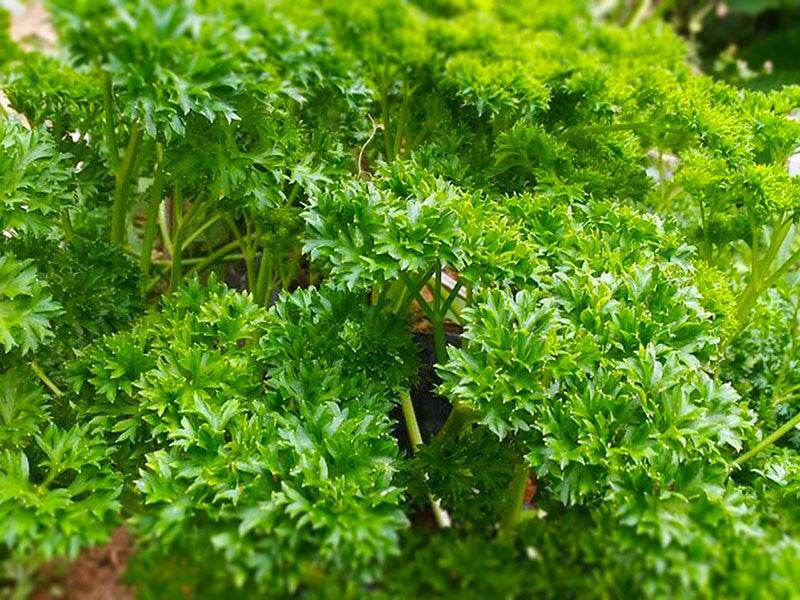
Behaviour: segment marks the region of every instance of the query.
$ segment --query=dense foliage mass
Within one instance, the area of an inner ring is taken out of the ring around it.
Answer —
[[[4,15],[0,37],[3,108],[0,127],[0,565],[9,596],[26,597],[43,565],[71,559],[124,526],[137,545],[127,576],[140,597],[477,598],[791,598],[800,590],[800,320],[796,270],[800,261],[800,183],[788,167],[800,143],[800,86],[737,87],[699,72],[686,43],[660,17],[694,13],[680,3],[652,14],[623,3],[601,10],[595,3],[506,0],[267,0],[48,0],[59,44],[12,38]],[[421,360],[412,330],[433,336],[437,396],[411,402]],[[443,399],[453,407],[437,434],[422,438],[415,412]]]

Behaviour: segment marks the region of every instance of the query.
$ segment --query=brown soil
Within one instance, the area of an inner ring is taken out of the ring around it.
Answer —
[[[53,563],[45,565],[39,572],[39,585],[36,591],[30,596],[30,600],[134,600],[135,596],[134,591],[123,583],[122,579],[127,567],[127,561],[133,551],[133,544],[129,534],[122,528],[118,528],[106,545],[85,550],[75,561],[69,564]]]

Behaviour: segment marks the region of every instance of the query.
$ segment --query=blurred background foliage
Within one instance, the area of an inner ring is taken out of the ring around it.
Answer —
[[[705,71],[747,88],[765,90],[796,83],[800,74],[800,0],[599,0],[595,5],[595,11],[601,18],[627,25],[636,25],[649,18],[659,18],[670,22],[678,32],[694,42],[698,61]]]

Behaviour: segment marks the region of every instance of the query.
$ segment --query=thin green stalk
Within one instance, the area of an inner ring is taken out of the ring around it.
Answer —
[[[44,372],[39,366],[35,360],[32,360],[30,364],[33,370],[46,387],[52,391],[58,398],[64,394],[55,384]]]
[[[138,260],[142,259],[141,258],[141,253],[137,251],[133,248],[129,246],[125,245],[122,249],[124,253]]]
[[[190,236],[186,237],[183,243],[183,249],[186,250],[193,241],[198,237],[205,231],[219,221],[223,217],[220,215],[215,215],[203,223],[201,226],[194,230]]]
[[[785,274],[800,261],[800,250],[798,250],[792,254],[789,259],[770,276],[764,283],[764,289],[768,289],[774,285]]]
[[[750,450],[733,461],[737,466],[741,466],[761,451],[775,442],[787,433],[796,427],[800,422],[800,412],[790,420],[771,434],[765,438]]]
[[[778,254],[793,224],[793,220],[789,217],[781,226],[771,241],[770,245],[761,264],[761,270],[763,275],[769,272],[771,266]]]
[[[738,321],[743,322],[756,303],[761,294],[777,282],[791,267],[800,257],[800,251],[795,253],[780,267],[774,273],[769,274],[770,268],[778,254],[793,224],[793,220],[789,218],[783,222],[771,241],[762,259],[758,259],[759,242],[758,232],[754,227],[752,234],[752,263],[750,280],[737,305],[736,314]]]
[[[408,119],[408,111],[409,101],[411,97],[415,92],[418,86],[416,85],[408,89],[407,81],[404,79],[403,88],[403,99],[399,110],[399,114],[397,120],[397,129],[394,140],[393,156],[396,156],[400,154],[402,147],[402,142],[407,132],[405,132]]]
[[[410,283],[410,278],[401,273],[401,279],[405,287],[404,287],[397,304],[395,313],[406,312],[413,301],[422,297],[418,294],[427,283],[437,267],[434,263],[417,281],[417,283]],[[417,290],[417,297],[414,296],[413,290]]]
[[[151,278],[149,282],[145,285],[144,294],[146,297],[162,279],[163,274],[158,276]]]
[[[37,486],[42,490],[46,490],[50,487],[48,486],[64,471],[55,469],[51,466],[45,479]]]
[[[132,485],[127,485],[122,488],[119,499],[123,514],[130,516],[132,515],[143,514],[143,509],[139,495]]]
[[[292,206],[294,201],[296,197],[300,191],[300,185],[296,183],[291,185],[291,190],[288,195],[286,201],[282,207],[284,208],[288,206]]]
[[[410,293],[407,287],[403,286],[398,293],[396,302],[394,308],[393,312],[396,314],[400,314],[407,311],[408,307],[413,300],[413,298]]]
[[[739,322],[743,323],[747,315],[755,304],[761,291],[758,284],[755,280],[751,279],[741,296],[737,305],[735,315]]]
[[[258,304],[265,305],[266,303],[266,298],[268,282],[272,280],[270,276],[272,271],[270,261],[267,256],[267,250],[266,245],[262,249],[261,258],[256,281],[256,285],[254,293],[255,299]]]
[[[759,231],[755,225],[751,225],[751,281],[755,281],[759,278],[760,274],[759,245]]]
[[[171,236],[169,231],[169,227],[167,221],[167,205],[166,201],[162,201],[159,206],[158,224],[162,239],[163,244],[170,258],[173,252]]]
[[[514,531],[522,515],[524,502],[524,498],[530,475],[530,467],[525,463],[524,459],[520,459],[514,466],[512,480],[508,489],[508,493],[507,506],[501,521],[499,532],[499,537],[506,537]]]
[[[248,289],[253,293],[255,292],[257,277],[257,273],[255,268],[256,248],[257,244],[255,242],[242,251],[246,256],[246,265],[248,281]],[[258,232],[251,232],[251,227],[250,220],[245,216],[244,218],[246,237],[248,237],[253,233],[257,241],[258,238]]]
[[[464,327],[465,325],[465,319],[461,312],[462,308],[459,304],[454,302],[449,308],[449,313],[453,319],[459,326]]]
[[[293,281],[297,279],[300,271],[300,265],[298,260],[290,255],[283,261],[277,263],[279,276],[276,278],[280,284],[282,289],[287,290]]]
[[[180,188],[176,185],[173,197],[173,230],[174,234],[170,286],[170,291],[175,291],[180,285],[182,274],[182,247],[185,230],[183,219],[183,200]]]
[[[437,314],[441,314],[442,282],[442,270],[440,266],[436,268],[436,270],[434,274],[435,278],[434,291],[434,310]]]
[[[131,134],[125,155],[117,173],[112,209],[111,240],[112,245],[120,245],[123,240],[128,207],[128,192],[134,170],[141,134],[139,122],[135,121],[132,128]]]
[[[163,147],[161,143],[156,143],[156,168],[153,182],[150,191],[150,195],[147,206],[146,219],[142,243],[141,266],[142,272],[147,276],[152,259],[152,251],[156,234],[159,206],[162,200],[163,184]]]
[[[240,246],[245,258],[248,280],[248,288],[252,290],[254,287],[254,259],[252,247],[245,241],[252,238],[249,231],[246,235],[243,236],[240,231],[233,218],[226,214],[225,217],[226,222],[234,235]]]
[[[105,121],[104,125],[106,141],[108,148],[109,159],[114,173],[118,172],[120,164],[119,148],[116,136],[114,115],[115,111],[113,95],[113,90],[111,78],[109,73],[104,71],[103,75],[104,91],[104,103]]]
[[[389,124],[390,114],[389,93],[390,85],[386,85],[383,92],[381,101],[383,125],[385,150],[386,154],[386,160],[390,162],[393,157],[392,152],[393,145],[390,139]]]
[[[443,301],[442,271],[441,266],[437,266],[435,272],[435,280],[433,293],[434,297],[433,315],[431,319],[431,325],[433,331],[437,363],[443,365],[447,360],[446,338],[445,327],[445,319],[447,311],[454,300],[461,286],[458,283],[447,299]]]
[[[364,159],[364,154],[367,148],[374,138],[378,130],[384,129],[384,124],[375,124],[370,115],[368,116],[373,127],[369,137],[361,147],[357,157],[357,167],[359,176],[370,176],[370,172],[363,169]],[[286,204],[291,204],[295,195],[297,192],[297,186],[295,185]]]
[[[447,314],[456,299],[458,298],[459,292],[463,286],[463,282],[460,278],[456,283],[449,295],[446,299],[442,307],[441,312],[443,316]]]
[[[405,284],[413,299],[416,299],[428,318],[432,321],[436,318],[436,316],[431,306],[421,295],[421,287],[416,287],[415,285],[407,274],[401,272],[400,276]]]
[[[447,361],[446,336],[444,325],[444,320],[443,315],[438,315],[432,320],[431,324],[433,332],[436,358],[437,363],[440,365],[444,365]]]
[[[416,416],[413,404],[407,392],[400,393],[402,411],[406,425],[407,430],[413,451],[416,452],[418,446],[423,443],[421,433]]]
[[[458,437],[467,427],[478,420],[478,413],[473,409],[461,403],[456,403],[452,409],[445,423],[437,435],[441,440]]]
[[[194,267],[187,274],[193,273],[197,266],[208,260],[208,257],[194,257],[192,258],[182,258],[181,262],[184,267],[189,266]],[[172,264],[172,260],[154,259],[151,265],[162,267],[166,270],[170,269]],[[227,254],[219,260],[226,260],[230,261],[243,259],[243,255],[240,253],[235,254]]]
[[[400,395],[402,412],[411,444],[412,450],[415,454],[418,448],[423,442],[413,404],[408,393],[402,392]],[[446,512],[442,509],[438,501],[429,495],[432,510],[435,520],[440,528],[445,528],[450,526],[450,519]]]
[[[185,229],[189,230],[189,225],[200,219],[202,219],[208,211],[208,203],[203,202],[201,198],[197,197],[188,205],[182,218],[182,223]],[[186,239],[184,239],[184,245],[188,244],[187,243]]]
[[[189,270],[188,274],[191,274],[195,272],[200,272],[213,265],[220,260],[224,258],[234,250],[240,247],[240,243],[239,240],[235,240],[219,248],[209,255],[201,259],[193,268]],[[243,254],[241,258],[245,258]]]
[[[639,0],[638,4],[631,12],[624,24],[627,28],[632,29],[638,26],[642,21],[647,10],[650,6],[650,0]]]

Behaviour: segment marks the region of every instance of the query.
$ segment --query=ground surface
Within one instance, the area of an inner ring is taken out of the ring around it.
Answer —
[[[29,599],[33,600],[133,600],[135,596],[133,590],[121,582],[127,567],[127,562],[133,551],[133,544],[131,538],[121,527],[114,534],[111,540],[104,546],[85,550],[76,561],[68,565],[58,564],[47,564],[39,573],[39,585]]]

